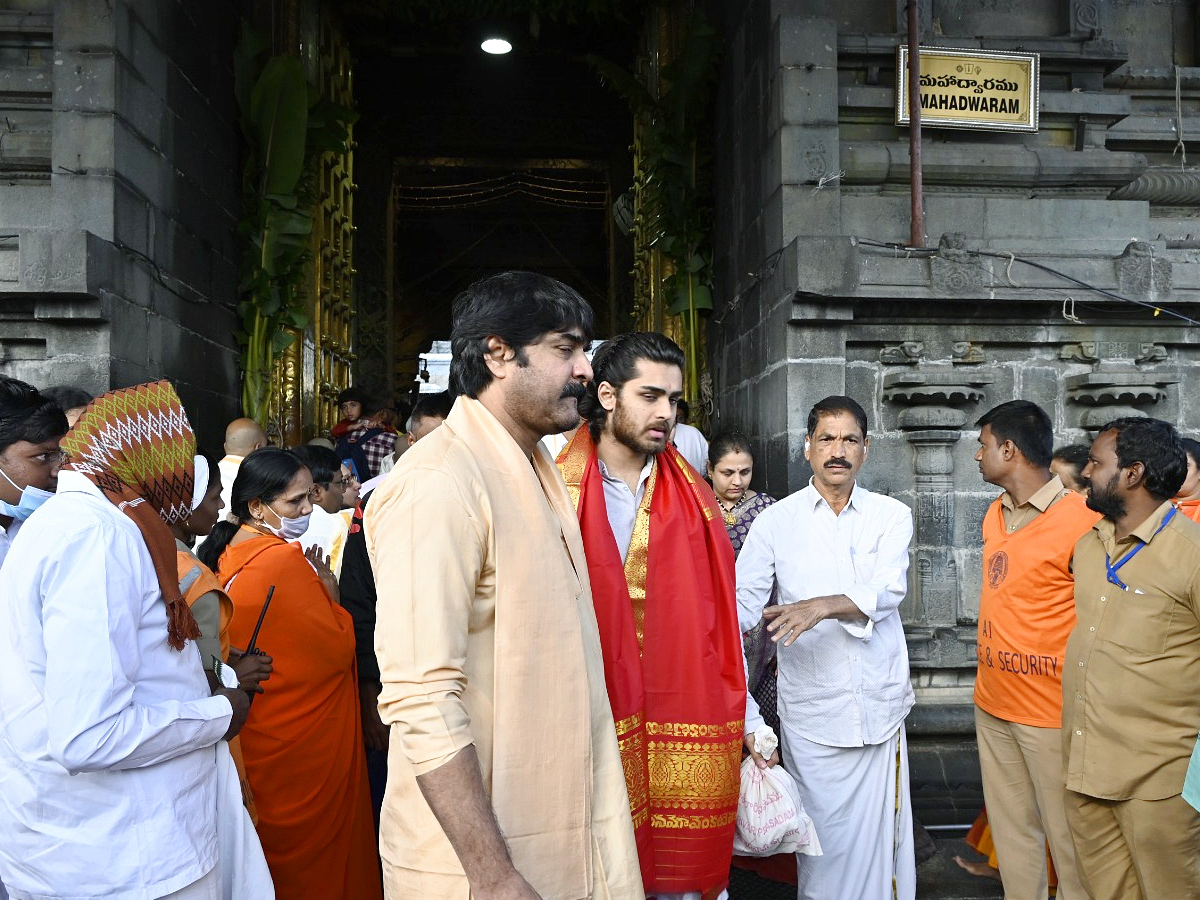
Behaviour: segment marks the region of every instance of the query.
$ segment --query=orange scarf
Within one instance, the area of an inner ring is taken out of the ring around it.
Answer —
[[[586,428],[581,428],[560,457],[560,466],[579,515],[604,657],[605,673],[627,784],[645,890],[650,894],[698,891],[714,894],[727,884],[738,799],[746,691],[734,586],[734,557],[714,495],[672,446],[659,455],[639,510],[627,559],[623,564],[609,524],[595,446]]]
[[[177,585],[176,543],[169,526],[187,518],[191,514],[194,479],[195,438],[181,402],[172,385],[166,380],[111,392],[93,401],[60,444],[72,459],[64,468],[79,472],[95,484],[111,502],[137,525],[152,559],[167,611],[169,646],[182,651],[186,640],[200,638],[200,630]]]

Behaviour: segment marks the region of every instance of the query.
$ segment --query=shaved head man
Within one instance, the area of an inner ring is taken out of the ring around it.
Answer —
[[[222,509],[228,512],[232,509],[231,498],[232,488],[243,458],[258,449],[268,446],[268,440],[264,430],[255,420],[248,418],[238,418],[229,423],[225,432],[224,447],[225,455],[218,464],[220,470],[222,487],[221,496],[223,504]],[[200,538],[196,545],[197,550],[207,538]]]
[[[224,449],[227,457],[234,456],[241,458],[247,456],[252,452],[268,445],[267,437],[263,429],[255,420],[248,418],[234,419],[227,427],[225,432]]]

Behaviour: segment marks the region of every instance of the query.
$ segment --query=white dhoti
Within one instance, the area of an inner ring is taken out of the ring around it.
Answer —
[[[215,879],[221,900],[274,900],[275,894],[272,880],[257,832],[243,803],[240,779],[227,742],[221,741],[216,745],[217,781],[217,804],[216,815],[219,849]]]
[[[785,726],[784,767],[796,780],[805,808],[813,821],[823,852],[822,856],[798,855],[798,900],[915,900],[916,876],[907,748],[903,727],[884,743],[853,748],[827,746],[808,741]]]

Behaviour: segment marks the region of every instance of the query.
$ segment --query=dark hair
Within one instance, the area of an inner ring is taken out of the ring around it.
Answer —
[[[739,432],[722,432],[713,438],[709,445],[708,452],[708,464],[715,468],[720,459],[731,453],[741,452],[753,456],[749,439],[743,434]]]
[[[1154,497],[1164,501],[1176,496],[1186,476],[1187,464],[1184,447],[1174,427],[1160,420],[1146,417],[1122,417],[1105,424],[1096,436],[1112,431],[1116,431],[1116,450],[1118,465],[1122,468],[1127,468],[1140,461],[1145,469],[1143,486]]]
[[[289,450],[299,461],[309,469],[316,484],[328,485],[340,476],[342,463],[335,451],[319,445],[300,445]]]
[[[855,419],[865,440],[867,436],[867,416],[861,405],[848,396],[838,395],[831,395],[817,402],[810,411],[807,420],[806,432],[810,437],[814,434],[820,418],[823,416],[850,413]]]
[[[365,403],[365,393],[356,387],[348,387],[337,394],[337,403],[339,407],[348,402],[357,402],[361,404]]]
[[[1188,457],[1190,457],[1195,465],[1200,466],[1200,441],[1191,438],[1181,437],[1181,443]]]
[[[608,412],[598,400],[598,385],[607,381],[618,393],[626,383],[637,375],[639,361],[646,361],[676,366],[683,370],[685,366],[684,354],[676,343],[659,332],[628,332],[605,341],[596,351],[592,359],[593,378],[587,385],[587,395],[578,402],[580,415],[587,421],[594,440],[599,440]]]
[[[89,405],[94,398],[93,394],[77,386],[67,385],[63,386],[54,386],[42,390],[41,394],[58,405],[64,412]]]
[[[1080,444],[1063,445],[1052,452],[1052,460],[1060,460],[1075,467],[1081,471],[1087,464],[1090,454],[1090,449],[1088,445]]]
[[[474,398],[490,384],[492,377],[485,361],[488,337],[499,337],[515,351],[517,364],[525,365],[528,359],[523,349],[547,333],[577,327],[581,329],[585,341],[590,341],[594,328],[594,313],[589,304],[572,288],[552,278],[530,272],[510,271],[491,276],[476,282],[458,296],[453,302],[449,391],[453,397],[462,394]]]
[[[1000,442],[1011,441],[1031,464],[1040,468],[1047,468],[1053,456],[1053,424],[1047,413],[1035,403],[1023,400],[1013,400],[998,405],[979,418],[975,424],[979,427],[990,426],[993,433]]]
[[[239,524],[250,521],[248,503],[256,498],[268,504],[282,494],[299,471],[306,467],[294,452],[274,447],[265,447],[254,451],[243,459],[232,487],[230,506],[230,512],[239,522],[219,521],[196,554],[204,564],[214,571],[218,568],[220,558],[239,528]]]
[[[449,391],[444,391],[435,393],[421,395],[414,407],[408,419],[409,425],[414,425],[419,421],[426,418],[447,418],[453,405],[454,400]]]
[[[27,383],[13,378],[0,376],[0,453],[5,452],[9,446],[21,441],[37,444],[66,434],[68,427],[65,412],[52,400]]]

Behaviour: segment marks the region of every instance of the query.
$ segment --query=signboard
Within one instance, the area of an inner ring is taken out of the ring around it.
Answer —
[[[1038,128],[1040,59],[1038,53],[990,52],[920,47],[921,126],[984,130],[1036,132]],[[898,47],[896,125],[909,124],[908,46]]]

